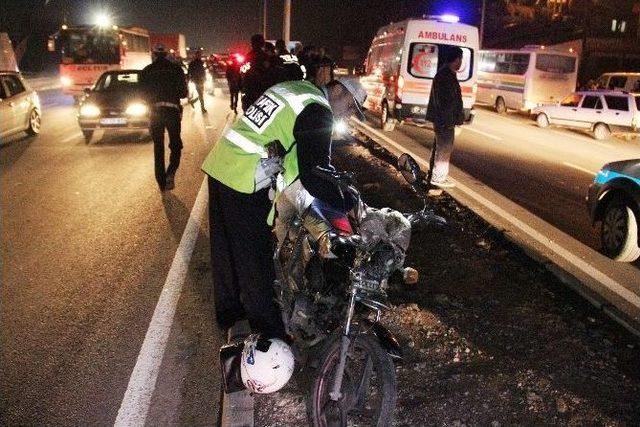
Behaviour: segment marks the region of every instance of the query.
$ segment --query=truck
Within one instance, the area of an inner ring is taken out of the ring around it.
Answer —
[[[153,47],[158,44],[163,44],[176,59],[180,59],[184,60],[187,56],[186,43],[184,34],[178,33],[151,33],[150,38],[152,48]]]

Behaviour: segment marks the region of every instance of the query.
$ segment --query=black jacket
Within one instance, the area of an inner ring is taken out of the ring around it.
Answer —
[[[188,75],[189,79],[190,79],[196,83],[201,84],[205,83],[206,77],[206,73],[204,64],[201,59],[196,58],[192,60],[189,64],[188,69]]]
[[[443,66],[437,73],[433,81],[429,99],[429,103],[427,108],[426,119],[433,122],[435,130],[450,128],[464,123],[464,115],[461,90],[456,74],[447,66]]]
[[[180,98],[186,98],[188,93],[186,79],[181,67],[165,58],[158,58],[151,64],[144,68],[141,72],[141,82],[147,101],[152,105],[158,102],[167,102],[180,106]]]
[[[324,179],[313,171],[318,167],[329,169],[335,169],[331,164],[332,131],[334,122],[332,112],[327,108],[317,103],[311,103],[303,109],[296,119],[293,131],[297,147],[297,155],[300,181],[306,190],[313,196],[325,202],[338,209],[346,211],[351,210],[354,201],[348,198],[344,201],[339,189],[335,184]]]
[[[270,69],[271,67],[270,59],[262,50],[252,50],[247,55],[246,61],[241,68],[241,89],[246,98],[247,105],[251,104],[260,97],[265,90],[272,86],[275,82],[274,76]]]

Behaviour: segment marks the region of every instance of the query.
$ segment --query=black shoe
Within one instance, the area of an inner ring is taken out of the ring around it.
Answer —
[[[168,174],[166,178],[166,183],[164,187],[164,190],[171,190],[175,188],[175,178],[174,174]]]
[[[203,108],[201,110],[202,114],[206,114],[207,112],[207,110]]]

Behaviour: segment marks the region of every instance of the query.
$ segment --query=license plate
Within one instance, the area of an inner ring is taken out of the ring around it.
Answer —
[[[100,124],[105,125],[126,125],[127,123],[127,119],[125,118],[102,118],[104,119],[100,119]]]

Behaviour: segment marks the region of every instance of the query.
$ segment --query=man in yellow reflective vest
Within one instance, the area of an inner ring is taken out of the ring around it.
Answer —
[[[202,169],[208,174],[210,239],[213,282],[217,322],[222,329],[230,328],[235,322],[244,318],[248,319],[252,330],[273,337],[286,337],[280,312],[273,300],[273,283],[275,276],[272,258],[271,228],[268,219],[272,204],[269,198],[269,190],[277,183],[280,191],[298,180],[311,195],[329,203],[341,204],[341,195],[336,187],[313,172],[316,167],[330,168],[331,140],[334,118],[345,118],[355,115],[363,118],[361,107],[367,94],[356,79],[342,78],[319,88],[307,81],[288,81],[271,87],[251,105],[234,125],[224,133],[205,160]]]

